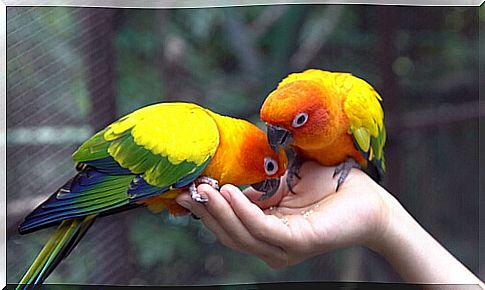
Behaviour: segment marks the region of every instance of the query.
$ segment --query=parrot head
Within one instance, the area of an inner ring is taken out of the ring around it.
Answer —
[[[261,120],[267,124],[267,130],[268,140],[273,150],[278,151],[281,145],[285,149],[292,147],[297,147],[303,149],[309,149],[318,148],[328,141],[326,137],[338,126],[335,114],[332,114],[333,108],[337,106],[333,102],[338,99],[331,96],[332,92],[326,90],[317,82],[309,80],[296,80],[278,87],[278,88],[269,94],[262,106],[260,112]]]
[[[278,153],[273,150],[268,143],[266,134],[258,128],[257,132],[246,137],[241,152],[246,157],[239,160],[242,160],[241,168],[244,176],[238,177],[238,182],[249,184],[255,189],[264,193],[263,196],[272,196],[278,188],[280,183],[280,178],[285,172],[287,168],[287,164],[288,160],[284,151],[278,152]],[[247,182],[243,182],[245,178]]]
[[[280,177],[286,172],[288,160],[285,152],[276,152],[270,147],[265,132],[251,122],[241,119],[234,118],[229,116],[224,116],[208,111],[212,115],[218,126],[220,137],[218,148],[203,174],[218,180],[219,185],[230,184],[241,186],[249,185],[266,195],[273,195],[279,187],[280,181]]]

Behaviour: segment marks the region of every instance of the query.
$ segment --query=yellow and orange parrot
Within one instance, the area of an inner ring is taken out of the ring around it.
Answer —
[[[384,115],[380,102],[382,98],[370,84],[363,80],[348,73],[331,72],[314,69],[310,69],[303,72],[290,74],[279,83],[276,89],[269,94],[262,106],[260,112],[260,117],[267,125],[267,132],[269,143],[276,152],[280,145],[289,150],[290,160],[287,182],[290,191],[294,182],[294,177],[298,177],[298,170],[304,160],[314,160],[325,166],[336,166],[334,176],[340,173],[336,191],[344,181],[352,167],[362,168],[378,181],[385,172],[385,161],[383,149],[386,139],[386,132],[383,120]]]
[[[278,188],[279,178],[287,169],[285,153],[277,155],[271,148],[263,131],[247,121],[220,115],[197,105],[189,103],[161,103],[142,108],[121,118],[96,134],[81,145],[73,154],[73,159],[76,163],[77,174],[26,217],[18,229],[21,234],[29,233],[42,228],[58,225],[57,229],[37,257],[20,282],[21,285],[42,283],[60,262],[76,245],[97,218],[140,206],[147,206],[152,212],[159,212],[166,208],[171,214],[178,215],[186,211],[175,202],[175,197],[183,191],[189,191],[193,199],[199,202],[207,202],[206,198],[197,193],[196,184],[207,183],[217,188],[219,184],[251,185],[256,189],[270,195]]]

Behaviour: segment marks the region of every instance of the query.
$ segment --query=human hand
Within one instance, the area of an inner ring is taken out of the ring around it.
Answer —
[[[261,194],[250,187],[242,193],[236,186],[224,185],[219,192],[211,187],[203,184],[198,187],[199,193],[207,195],[210,201],[206,204],[195,203],[187,194],[181,194],[176,201],[199,217],[224,245],[239,251],[257,256],[276,269],[298,263],[310,257],[336,249],[356,245],[363,245],[373,248],[385,229],[386,211],[384,190],[362,171],[352,169],[344,184],[335,192],[337,178],[332,178],[335,167],[323,167],[311,161],[303,165],[300,172],[302,179],[292,188],[296,194],[289,192],[285,182],[281,182],[280,188],[272,198],[263,202],[257,201]]]
[[[335,193],[336,181],[333,177],[334,167],[324,167],[310,161],[303,164],[300,170],[301,180],[292,188],[296,194],[289,192],[285,182],[281,182],[280,188],[272,198],[263,202],[256,201],[262,194],[250,188],[242,192],[238,188],[231,185],[224,185],[219,192],[204,183],[198,187],[199,193],[207,195],[209,199],[208,204],[201,204],[193,201],[188,194],[182,194],[177,197],[177,202],[199,217],[224,245],[239,251],[257,256],[274,268],[280,268],[298,263],[310,257],[336,249],[356,245],[363,245],[381,254],[407,282],[419,283],[471,284],[485,290],[485,284],[444,248],[424,229],[413,218],[392,195],[360,170],[352,169],[342,186]],[[442,290],[443,284],[428,284],[425,288]]]

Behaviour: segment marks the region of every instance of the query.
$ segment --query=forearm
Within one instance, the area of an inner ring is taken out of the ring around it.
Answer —
[[[416,221],[401,205],[398,201],[386,192],[386,202],[389,208],[383,227],[382,241],[377,245],[375,250],[381,254],[387,259],[406,281],[413,283],[432,283],[455,284],[478,284],[485,290],[483,282],[481,281],[432,237],[429,233],[422,228]]]

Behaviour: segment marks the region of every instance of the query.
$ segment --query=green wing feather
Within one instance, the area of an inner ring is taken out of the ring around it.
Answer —
[[[219,144],[219,132],[215,122],[206,110],[196,105],[183,103],[165,103],[145,107],[118,120],[83,143],[72,156],[80,172],[31,213],[19,227],[20,233],[26,233],[61,222],[52,237],[44,247],[22,279],[21,284],[32,284],[42,283],[58,264],[75,246],[94,221],[95,216],[108,214],[112,211],[133,206],[132,202],[138,200],[136,193],[137,186],[151,194],[159,194],[162,189],[172,186],[183,186],[191,182],[202,172],[216,152]],[[136,180],[144,180],[147,184],[137,185]],[[141,198],[148,196],[141,193]]]
[[[219,135],[216,123],[204,109],[196,105],[176,103],[164,103],[143,108],[120,119],[85,142],[73,155],[73,159],[80,164],[80,172],[31,213],[19,227],[20,233],[26,233],[56,224],[65,219],[81,217],[92,214],[101,213],[105,214],[117,209],[130,207],[134,203],[169,190],[172,187],[182,187],[193,181],[207,166],[218,147]]]
[[[81,163],[111,156],[121,167],[128,169],[134,174],[143,174],[143,178],[151,185],[159,187],[169,186],[188,175],[196,171],[201,171],[201,166],[207,166],[207,161],[213,157],[219,144],[219,134],[217,126],[213,119],[203,108],[193,104],[179,103],[164,103],[145,107],[122,118],[94,136],[83,144],[72,156],[75,161]]]

